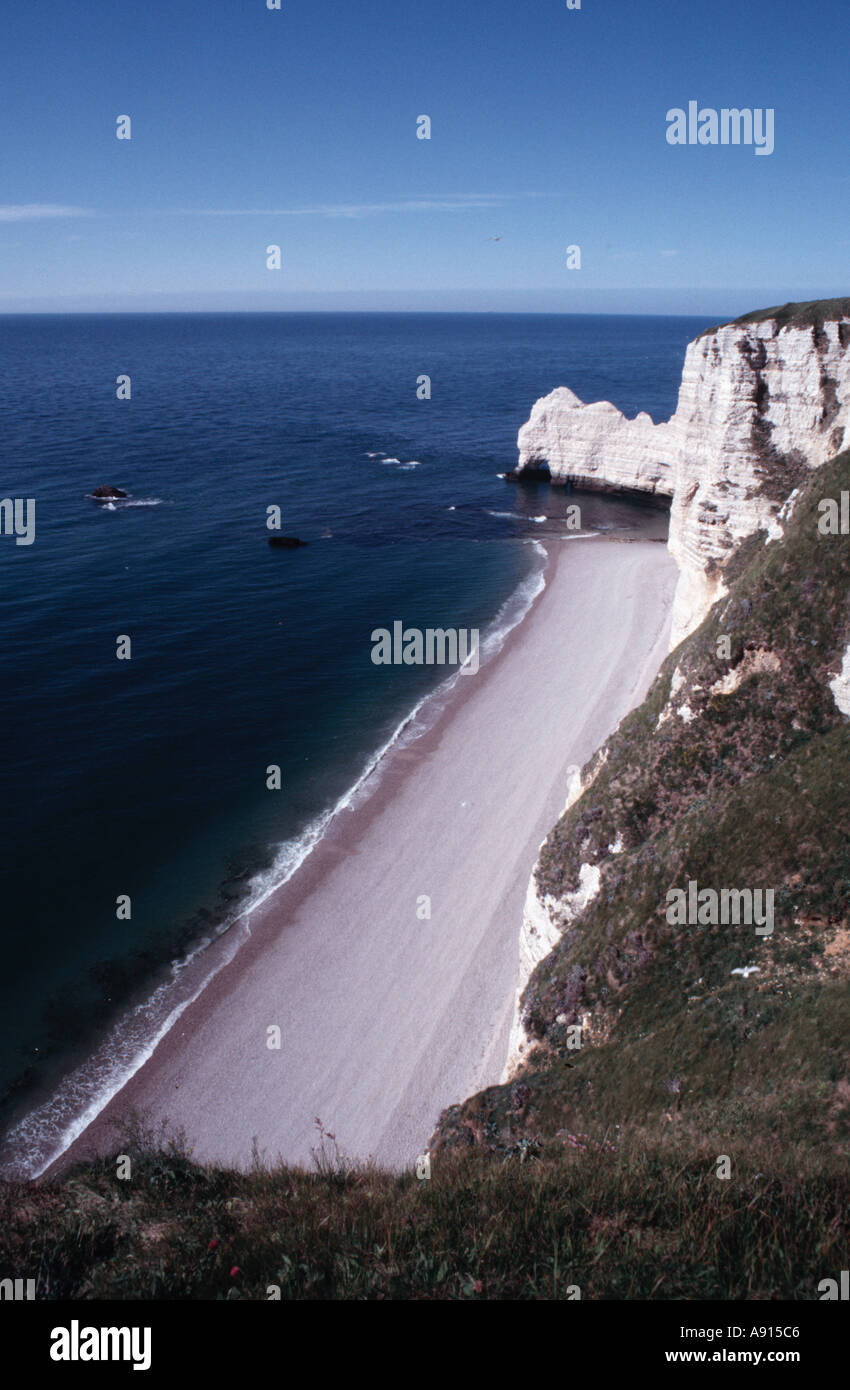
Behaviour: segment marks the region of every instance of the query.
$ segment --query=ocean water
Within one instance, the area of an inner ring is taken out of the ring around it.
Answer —
[[[563,535],[568,494],[543,484],[518,488],[497,476],[516,464],[516,434],[536,398],[558,385],[661,420],[674,411],[684,349],[707,319],[522,315],[224,315],[0,317],[0,444],[3,497],[36,498],[36,539],[30,547],[0,535],[0,754],[2,758],[0,1077],[9,1122],[50,1089],[174,963],[222,932],[291,870],[323,823],[446,672],[434,668],[373,666],[371,632],[400,618],[408,627],[474,627],[495,636],[520,617],[539,581],[541,538]],[[658,535],[660,515],[620,499],[581,498],[583,527],[618,534],[630,526]],[[283,530],[309,542],[297,551],[270,549],[265,509],[280,506]],[[130,501],[104,508],[86,495],[105,482],[128,490]],[[131,376],[132,400],[118,401],[116,377]],[[266,768],[281,767],[281,791],[266,788]],[[132,660],[115,657],[120,635],[132,640]],[[417,378],[431,377],[432,399],[417,399]],[[116,916],[122,894],[132,901],[130,921]]]

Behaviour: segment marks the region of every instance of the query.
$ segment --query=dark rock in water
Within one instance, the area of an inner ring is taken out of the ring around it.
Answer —
[[[276,548],[284,548],[291,549],[304,546],[309,543],[296,537],[286,536],[269,536],[268,541],[269,545]]]
[[[98,499],[118,499],[127,498],[129,494],[122,489],[109,485],[102,485],[92,490],[91,497]]]

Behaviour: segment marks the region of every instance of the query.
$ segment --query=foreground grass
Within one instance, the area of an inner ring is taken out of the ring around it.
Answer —
[[[260,1166],[247,1173],[195,1165],[181,1143],[122,1148],[131,1158],[131,1177],[117,1178],[117,1158],[83,1165],[51,1185],[5,1184],[0,1188],[0,1275],[35,1278],[40,1299],[269,1299],[355,1299],[573,1299],[650,1300],[816,1300],[819,1279],[836,1276],[846,1262],[849,1179],[845,1171],[824,1171],[788,1152],[770,1165],[764,1155],[732,1154],[732,1178],[718,1179],[715,1155],[572,1136],[544,1150],[525,1147],[499,1158],[478,1149],[435,1157],[430,1180],[322,1159],[315,1171]]]

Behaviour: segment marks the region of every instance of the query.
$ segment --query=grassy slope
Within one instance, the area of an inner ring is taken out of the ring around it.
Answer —
[[[133,1156],[132,1177],[118,1181],[114,1162],[90,1164],[50,1186],[0,1185],[0,1270],[37,1279],[38,1299],[267,1299],[273,1285],[284,1299],[551,1299],[622,1299],[818,1299],[817,1283],[845,1266],[847,1232],[837,1215],[849,1205],[848,1175],[813,1171],[781,1159],[766,1163],[759,1151],[735,1154],[732,1180],[718,1182],[712,1157],[622,1141],[612,1147],[528,1148],[498,1159],[477,1149],[436,1161],[430,1181],[341,1166],[326,1158],[314,1174],[281,1168],[244,1174],[195,1166],[178,1147],[123,1136],[116,1150]]]
[[[776,320],[779,329],[789,326],[798,327],[821,327],[825,322],[845,317],[850,317],[850,298],[835,298],[823,300],[791,302],[782,305],[747,313],[732,321],[736,325],[761,322],[770,319]],[[716,332],[718,327],[731,326],[724,323],[705,330],[698,336],[703,337]]]
[[[582,862],[601,866],[601,891],[535,972],[524,994],[524,1018],[539,1047],[515,1084],[490,1089],[444,1115],[438,1138],[448,1149],[475,1143],[503,1152],[530,1136],[550,1139],[564,1128],[600,1135],[618,1125],[656,1145],[675,1132],[686,1146],[722,1152],[766,1138],[809,1165],[845,1154],[850,1127],[850,1072],[845,1044],[848,1000],[850,857],[850,730],[826,683],[839,667],[850,632],[850,542],[818,534],[817,501],[850,488],[850,453],[816,473],[780,543],[765,546],[763,533],[747,542],[726,571],[730,594],[667,660],[645,703],[626,720],[591,766],[600,769],[591,788],[552,831],[540,859],[540,888],[556,897],[577,887]],[[776,926],[772,938],[758,939],[750,926],[667,926],[666,891],[691,879],[702,887],[775,888]],[[696,717],[688,724],[675,714],[656,728],[677,665],[685,680],[672,704],[687,702]],[[741,662],[754,669],[731,694],[711,693],[714,683]],[[567,1028],[588,1011],[593,1021],[581,1051],[567,1049]],[[717,657],[717,638],[731,638],[732,660]],[[745,981],[731,969],[757,962],[760,971]]]

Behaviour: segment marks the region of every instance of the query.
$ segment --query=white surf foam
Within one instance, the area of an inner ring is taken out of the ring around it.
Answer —
[[[463,672],[457,668],[433,691],[423,696],[369,759],[353,785],[331,806],[314,819],[299,836],[281,845],[270,867],[251,878],[248,901],[210,937],[206,937],[178,961],[172,963],[169,980],[160,984],[146,1001],[130,1010],[92,1055],[65,1078],[48,1100],[35,1108],[8,1132],[0,1152],[0,1171],[12,1178],[36,1179],[64,1153],[149,1058],[164,1037],[250,935],[251,914],[294,875],[321,840],[334,819],[373,792],[392,753],[407,746],[433,726]],[[546,550],[537,540],[526,541],[544,561],[529,574],[503,603],[480,644],[479,657],[481,664],[495,656],[545,587]],[[183,979],[214,943],[217,947],[215,960],[187,987]]]
[[[110,500],[101,503],[98,510],[102,512],[108,511],[113,512],[136,508],[142,508],[155,507],[163,504],[163,499],[157,498],[130,498]]]
[[[532,516],[530,517],[520,513],[491,510],[487,509],[486,514],[495,518],[506,519],[517,521],[527,521],[540,524],[548,520],[547,515]]]

